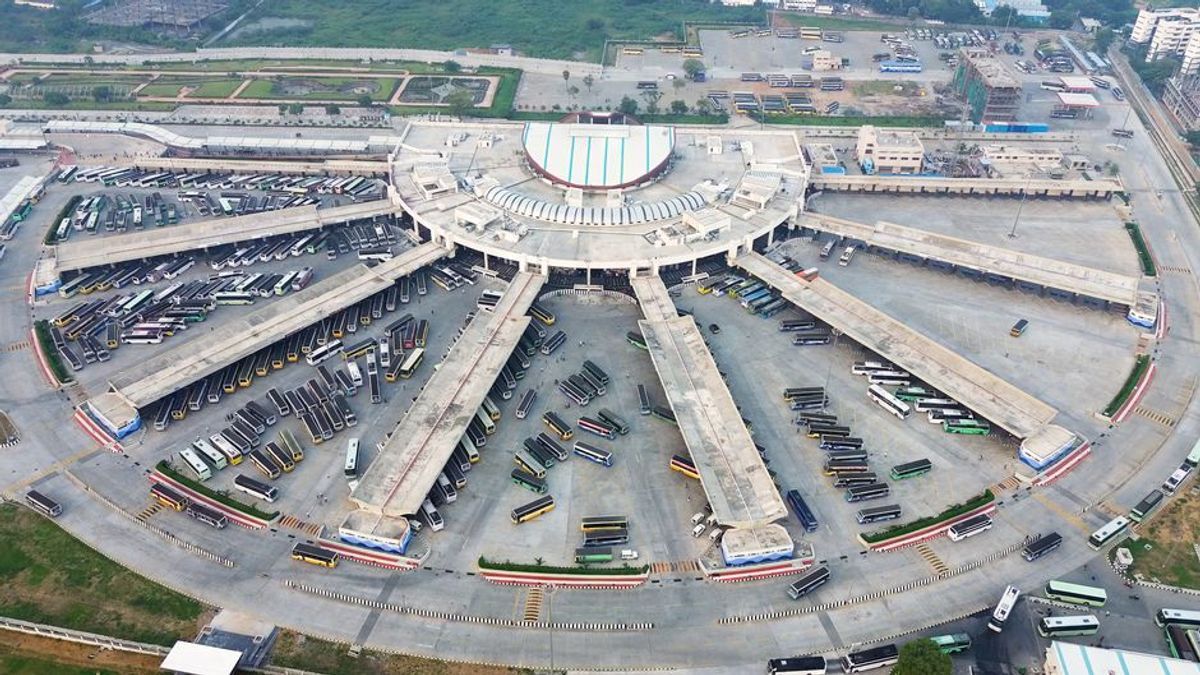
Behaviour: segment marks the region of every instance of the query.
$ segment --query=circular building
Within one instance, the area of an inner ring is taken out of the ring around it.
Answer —
[[[591,191],[628,188],[652,182],[662,175],[669,167],[675,141],[674,127],[643,124],[631,117],[620,113],[573,113],[558,122],[532,122],[525,125],[522,135],[522,144],[528,165],[534,173],[555,185]]]

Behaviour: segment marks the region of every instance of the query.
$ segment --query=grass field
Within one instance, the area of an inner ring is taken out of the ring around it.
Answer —
[[[419,0],[400,4],[385,0],[362,0],[351,3],[330,3],[317,0],[280,0],[262,5],[246,21],[267,17],[301,19],[312,25],[256,33],[238,38],[229,44],[352,47],[383,47],[406,46],[443,50],[473,47],[485,48],[494,43],[509,43],[521,53],[544,58],[580,58],[598,62],[605,39],[647,39],[668,34],[681,39],[683,21],[764,21],[764,11],[754,7],[731,8],[698,0],[681,0],[669,3],[644,0],[596,0],[586,3],[563,3],[552,0],[516,0],[500,3],[478,0],[463,0],[453,3]]]
[[[335,643],[307,637],[291,631],[282,630],[272,653],[271,665],[297,668],[329,675],[504,675],[523,672],[514,669],[458,664],[419,658],[365,651],[357,658],[348,656],[346,647]]]
[[[168,77],[161,77],[138,92],[141,96],[172,97],[177,95],[182,87],[191,87],[195,89],[188,95],[197,98],[224,98],[233,93],[242,82],[240,78],[222,77],[218,78],[208,77]]]
[[[1200,544],[1200,495],[1192,488],[1176,496],[1164,511],[1154,516],[1138,542],[1126,542],[1134,556],[1134,563],[1130,571],[1149,579],[1172,585],[1200,590],[1200,559],[1193,545]]]
[[[0,671],[8,675],[119,675],[119,671],[92,667],[81,667],[63,664],[33,656],[26,655],[0,647]]]
[[[857,30],[903,30],[907,25],[899,19],[887,20],[860,19],[822,16],[784,12],[777,15],[777,16],[795,27],[818,27],[823,29],[848,31]]]
[[[167,645],[182,637],[190,638],[197,632],[204,609],[200,603],[149,581],[97,553],[46,519],[24,508],[9,504],[0,507],[0,615],[145,642]]]

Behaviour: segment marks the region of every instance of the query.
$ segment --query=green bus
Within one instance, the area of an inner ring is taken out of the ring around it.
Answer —
[[[959,634],[951,634],[931,637],[930,639],[938,648],[941,653],[946,654],[952,654],[970,649],[972,642],[970,636],[964,633]]]
[[[643,350],[648,350],[644,337],[639,333],[632,331],[628,332],[626,337],[628,342],[632,345]]]
[[[897,465],[892,468],[890,473],[893,480],[901,480],[915,477],[923,475],[931,471],[932,467],[931,461],[927,459],[922,459]]]
[[[985,421],[973,419],[957,419],[955,420],[943,420],[942,425],[943,431],[947,433],[973,435],[988,435],[990,432],[990,424]]]
[[[1107,600],[1106,590],[1100,588],[1064,582],[1052,579],[1045,587],[1045,594],[1050,598],[1077,605],[1086,605],[1100,607],[1104,606]]]
[[[603,547],[601,548],[577,548],[575,554],[575,561],[580,564],[612,562],[613,558],[612,547]]]

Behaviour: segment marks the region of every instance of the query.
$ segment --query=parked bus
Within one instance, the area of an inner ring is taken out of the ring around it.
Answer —
[[[335,339],[310,351],[306,356],[306,362],[311,366],[315,366],[330,358],[341,351],[343,346],[340,340]]]
[[[627,341],[632,345],[643,350],[648,350],[644,337],[639,333],[632,331],[628,331],[626,337]]]
[[[536,390],[531,389],[526,391],[519,403],[515,411],[515,415],[517,419],[525,419],[537,396]]]
[[[888,644],[877,647],[851,652],[842,658],[842,668],[845,673],[858,673],[890,666],[896,664],[899,659],[899,651],[895,644]]]
[[[344,467],[344,476],[348,478],[352,478],[356,477],[358,472],[359,452],[359,438],[351,438],[348,442],[345,458]]]
[[[628,528],[628,520],[627,516],[613,515],[603,516],[584,517],[581,521],[581,531],[586,532],[601,530],[624,530]]]
[[[531,316],[537,319],[546,326],[551,326],[555,324],[555,315],[538,303],[535,302],[531,304],[529,312]]]
[[[1122,534],[1129,527],[1130,523],[1129,519],[1122,517],[1116,517],[1096,531],[1089,538],[1089,546],[1094,549],[1099,549]]]
[[[639,400],[639,415],[650,415],[652,411],[652,406],[646,387],[638,383],[637,388]]]
[[[845,500],[852,503],[855,502],[887,498],[890,493],[890,487],[885,483],[879,483],[850,487],[845,492]]]
[[[1161,504],[1165,496],[1163,492],[1158,489],[1156,489],[1151,492],[1136,505],[1132,509],[1129,517],[1133,522],[1140,523],[1151,512]]]
[[[928,459],[922,459],[897,465],[891,469],[890,475],[893,480],[901,480],[915,477],[923,475],[931,471],[932,467],[932,462]]]
[[[291,557],[296,560],[326,567],[333,568],[337,566],[339,559],[339,554],[335,551],[314,545],[301,542],[297,542],[292,549]]]
[[[898,519],[901,515],[901,507],[898,505],[887,505],[887,506],[868,508],[857,511],[856,518],[859,524],[867,524],[884,521]]]
[[[788,592],[789,596],[794,600],[798,599],[812,592],[829,581],[830,576],[830,572],[828,567],[821,565],[803,575],[801,578],[789,585]]]
[[[608,467],[612,467],[612,457],[611,452],[580,441],[575,441],[573,448],[574,454],[593,462]]]
[[[1004,625],[1016,602],[1020,595],[1020,590],[1015,587],[1010,585],[1004,591],[987,625],[988,629],[994,632],[1002,632]]]
[[[823,656],[798,656],[794,657],[769,659],[767,665],[768,675],[784,674],[789,675],[825,675],[827,671],[827,663]]]
[[[179,456],[199,481],[208,481],[212,476],[210,468],[204,463],[193,449],[189,448],[185,448],[179,451]]]
[[[546,495],[526,504],[513,509],[511,513],[511,519],[514,524],[520,524],[536,518],[554,509],[555,503],[553,496]]]
[[[426,349],[418,347],[408,354],[404,361],[399,373],[400,378],[405,379],[410,379],[420,365],[423,359]]]
[[[580,429],[609,440],[615,439],[615,429],[604,422],[585,416],[581,416],[578,420],[578,425]]]
[[[613,558],[612,547],[604,547],[602,548],[577,548],[575,552],[575,560],[577,564],[600,563],[612,562]]]
[[[26,493],[25,498],[26,502],[30,507],[48,517],[53,518],[61,514],[62,508],[60,504],[46,496],[36,490],[31,489]]]
[[[983,532],[991,528],[993,524],[992,518],[986,514],[980,514],[970,518],[960,521],[952,525],[948,530],[948,535],[951,540],[957,542]]]
[[[192,518],[217,529],[222,529],[226,527],[228,523],[228,519],[225,515],[214,509],[198,503],[190,503],[185,509],[185,513]]]
[[[545,493],[547,488],[545,481],[519,468],[515,468],[510,472],[510,477],[513,483],[539,494]]]
[[[1051,638],[1092,635],[1099,631],[1099,622],[1097,618],[1091,615],[1044,617],[1039,621],[1038,632],[1042,637]]]
[[[910,406],[906,403],[897,398],[881,386],[877,384],[872,384],[868,389],[868,396],[881,407],[888,412],[903,420],[909,416],[911,412]]]
[[[150,489],[152,497],[159,503],[176,511],[182,511],[191,501],[172,488],[162,483],[153,483]]]
[[[547,434],[543,432],[536,437],[537,444],[547,452],[549,452],[557,461],[561,462],[566,461],[569,457],[569,453],[555,440]]]
[[[501,416],[501,413],[497,405],[494,403],[490,397],[485,396],[481,406],[490,419],[493,421],[499,420]]]
[[[1100,607],[1105,606],[1107,599],[1107,594],[1104,589],[1095,587],[1053,580],[1045,586],[1045,592],[1048,597],[1072,604]]]
[[[674,425],[678,424],[675,416],[672,410],[664,406],[653,406],[651,413],[654,417]]]
[[[806,532],[813,532],[817,530],[819,525],[817,520],[811,509],[803,498],[799,491],[795,489],[791,489],[786,494],[786,498],[798,520]]]
[[[254,450],[249,453],[251,462],[262,474],[268,478],[273,480],[279,477],[281,470],[276,461],[261,450]]]
[[[589,360],[585,360],[583,363],[583,369],[604,385],[609,384],[610,379],[606,372],[593,362]]]
[[[1155,616],[1155,622],[1159,627],[1178,626],[1193,629],[1200,629],[1200,611],[1163,608],[1158,611]]]
[[[1057,549],[1062,543],[1062,537],[1056,531],[1040,536],[1024,547],[1022,555],[1028,562],[1032,562],[1049,553]]]
[[[226,456],[223,454],[206,439],[202,438],[197,438],[192,444],[192,448],[205,460],[214,468],[218,470],[225,468],[228,463]]]
[[[274,502],[278,495],[278,489],[239,473],[234,480],[234,487],[238,490],[269,503]]]
[[[544,479],[546,474],[546,468],[524,448],[515,451],[513,456],[514,462],[520,469],[540,479]]]
[[[669,463],[669,468],[682,474],[687,477],[698,480],[700,476],[694,463],[690,458],[679,455],[673,455]]]
[[[548,411],[543,414],[542,420],[546,427],[552,432],[557,435],[560,440],[565,441],[573,439],[573,431],[558,415],[550,411]]]
[[[990,424],[985,421],[972,419],[958,419],[956,420],[946,420],[942,422],[943,431],[947,433],[973,435],[988,435],[990,432]]]
[[[940,652],[944,654],[952,654],[968,650],[972,645],[972,641],[969,635],[964,633],[936,636],[929,638],[937,647]]]

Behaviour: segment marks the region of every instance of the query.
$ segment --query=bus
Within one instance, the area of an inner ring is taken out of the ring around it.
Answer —
[[[893,480],[901,480],[915,477],[923,475],[931,471],[932,465],[931,461],[927,459],[922,459],[897,465],[891,469],[890,475]]]
[[[812,592],[829,581],[830,576],[830,572],[828,567],[821,565],[806,573],[799,579],[789,585],[788,592],[789,596],[794,600],[798,599]]]
[[[425,319],[421,319],[417,322],[414,337],[414,347],[423,348],[427,346],[427,342],[429,329],[429,322]]]
[[[918,386],[909,386],[898,388],[894,395],[898,399],[907,402],[913,402],[925,399],[942,397],[940,392],[926,387]]]
[[[651,414],[655,417],[659,419],[675,425],[678,424],[675,416],[672,410],[664,406],[654,406],[652,409]]]
[[[569,457],[569,452],[556,441],[544,432],[538,434],[536,441],[538,445],[553,456],[557,461],[561,462],[566,461]]]
[[[870,467],[866,460],[858,459],[829,459],[824,463],[823,468],[826,475],[833,475],[840,476],[851,473],[864,473],[869,471]]]
[[[225,468],[228,464],[227,457],[214,447],[207,439],[201,438],[197,438],[192,444],[192,448],[210,464],[214,468],[218,470]]]
[[[560,440],[565,441],[573,439],[573,431],[558,415],[551,411],[548,411],[543,414],[542,419],[543,423],[549,430],[557,435]]]
[[[501,416],[499,408],[492,400],[489,396],[485,396],[481,406],[490,419],[493,421],[499,420]]]
[[[484,431],[486,435],[490,435],[494,434],[496,430],[496,426],[492,418],[482,405],[476,412],[475,417],[481,427]]]
[[[31,489],[26,493],[25,498],[27,504],[32,508],[46,516],[52,518],[56,517],[61,514],[62,508],[60,504],[39,492]]]
[[[315,366],[330,358],[342,350],[342,344],[340,340],[335,339],[310,351],[306,356],[306,362],[311,366]]]
[[[289,451],[285,450],[273,441],[266,443],[262,450],[265,454],[274,461],[284,472],[292,472],[295,468],[295,461]]]
[[[349,439],[345,456],[344,469],[344,476],[348,478],[353,478],[357,476],[359,459],[359,438]]]
[[[596,530],[584,533],[583,546],[588,548],[610,546],[627,544],[629,539],[628,529],[610,529],[608,530]]]
[[[628,331],[626,337],[627,341],[632,345],[643,350],[648,350],[644,337],[640,333],[633,331]]]
[[[936,636],[929,638],[938,648],[941,653],[946,654],[952,654],[970,649],[972,642],[970,636],[964,633]]]
[[[563,394],[577,405],[584,406],[588,404],[591,399],[589,395],[573,383],[567,380],[559,381],[558,388]]]
[[[279,477],[281,470],[275,460],[261,450],[252,450],[249,455],[252,464],[265,476],[273,480]]]
[[[1200,660],[1200,635],[1196,629],[1190,629],[1175,625],[1170,625],[1165,628],[1164,632],[1170,655],[1174,658],[1195,662]]]
[[[902,511],[900,505],[889,505],[885,506],[869,508],[860,510],[856,513],[856,518],[859,524],[867,524],[884,521],[898,519],[901,515]]]
[[[227,517],[222,513],[214,509],[201,504],[191,503],[185,509],[185,514],[195,519],[216,529],[222,529],[226,527],[228,523]]]
[[[1051,638],[1093,635],[1099,631],[1099,620],[1093,615],[1079,615],[1077,616],[1043,617],[1039,622],[1038,631],[1042,637]]]
[[[1054,580],[1050,580],[1045,587],[1045,594],[1050,598],[1073,604],[1100,607],[1105,606],[1107,599],[1107,594],[1104,589]]]
[[[627,516],[612,515],[607,516],[602,516],[584,517],[581,521],[581,531],[586,532],[601,530],[623,530],[628,528],[628,520]]]
[[[972,419],[959,419],[951,420],[947,419],[942,422],[942,428],[944,432],[954,434],[979,435],[988,435],[990,432],[990,424],[985,421]]]
[[[1161,504],[1165,496],[1158,488],[1151,492],[1136,505],[1131,510],[1129,517],[1133,522],[1140,523],[1151,512]]]
[[[899,651],[895,643],[848,653],[842,659],[842,668],[845,673],[858,673],[890,666],[896,664],[899,658]]]
[[[1159,627],[1178,626],[1196,629],[1200,629],[1200,611],[1163,608],[1158,611],[1155,616],[1155,622]]]
[[[601,421],[585,416],[581,416],[578,420],[578,425],[580,429],[609,440],[615,440],[615,430],[607,424]]]
[[[650,415],[652,411],[652,405],[646,387],[638,383],[637,388],[639,400],[639,415]]]
[[[948,536],[952,541],[957,542],[983,532],[991,528],[993,524],[992,518],[986,514],[980,514],[953,524],[948,530]]]
[[[700,476],[694,463],[690,458],[679,455],[673,455],[669,463],[669,468],[682,474],[690,478],[699,480]]]
[[[274,502],[278,495],[278,489],[251,478],[240,473],[234,480],[234,485],[235,489],[260,499],[269,503]]]
[[[583,363],[583,369],[602,384],[605,385],[609,384],[610,379],[606,372],[593,362],[589,360],[585,360]]]
[[[1005,623],[1020,595],[1020,590],[1015,587],[1010,585],[1004,591],[987,625],[988,629],[997,633],[1002,632]]]
[[[179,456],[200,482],[211,479],[212,475],[210,468],[204,463],[193,449],[189,447],[179,451]]]
[[[961,409],[962,405],[956,401],[946,398],[924,398],[916,401],[913,407],[918,412],[927,412],[935,410],[954,410]]]
[[[612,467],[612,457],[611,452],[580,441],[575,441],[573,448],[574,454],[593,462],[608,467]]]
[[[1095,549],[1099,549],[1123,533],[1129,527],[1130,523],[1129,519],[1125,517],[1116,517],[1096,531],[1089,538],[1088,543],[1091,548]]]
[[[839,266],[848,266],[852,259],[856,250],[856,246],[848,246],[843,251],[838,262]]]
[[[410,379],[416,371],[424,358],[425,349],[418,347],[408,354],[403,363],[399,372],[399,377],[403,379]]]
[[[517,419],[525,419],[532,405],[535,401],[537,396],[537,392],[531,388],[530,390],[526,391],[519,403],[515,411],[515,415]]]
[[[1185,460],[1185,462],[1188,466],[1195,467],[1200,465],[1200,440],[1198,440]]]
[[[547,489],[545,481],[519,468],[515,468],[510,472],[510,477],[513,483],[539,494],[545,493]]]
[[[525,472],[531,474],[539,479],[544,479],[546,474],[545,468],[528,450],[521,448],[514,452],[513,458],[516,465]]]
[[[432,531],[441,531],[444,527],[444,521],[441,515],[437,510],[431,499],[427,497],[421,504],[421,510],[420,514],[428,524]]]
[[[1047,534],[1039,536],[1023,548],[1022,554],[1027,562],[1032,562],[1049,553],[1057,549],[1061,544],[1063,540],[1062,536],[1056,532],[1052,532]]]
[[[911,409],[909,405],[894,396],[880,385],[876,384],[871,384],[868,389],[868,396],[882,408],[902,420],[907,418],[911,413]]]
[[[824,675],[827,671],[827,663],[823,656],[799,656],[798,657],[778,658],[769,659],[767,665],[768,675],[784,674],[791,675]]]
[[[890,487],[885,483],[879,482],[877,483],[850,487],[845,492],[845,500],[850,503],[878,499],[882,499],[888,497],[890,493]]]
[[[296,560],[326,567],[333,568],[337,566],[339,559],[339,555],[337,552],[314,545],[301,542],[297,542],[292,549],[291,557]]]
[[[579,564],[612,562],[613,558],[612,547],[604,547],[602,548],[577,548],[575,552],[575,561]]]
[[[859,473],[840,473],[836,475],[832,485],[835,488],[846,488],[854,486],[871,484],[879,481],[877,474],[870,472],[861,472]]]
[[[559,330],[541,345],[540,350],[543,355],[550,355],[566,342],[566,332]]]
[[[175,490],[161,483],[154,483],[151,487],[151,496],[159,503],[176,511],[182,511],[191,501]]]
[[[541,305],[536,302],[531,304],[529,312],[531,316],[537,319],[546,326],[551,326],[555,324],[555,315]]]

